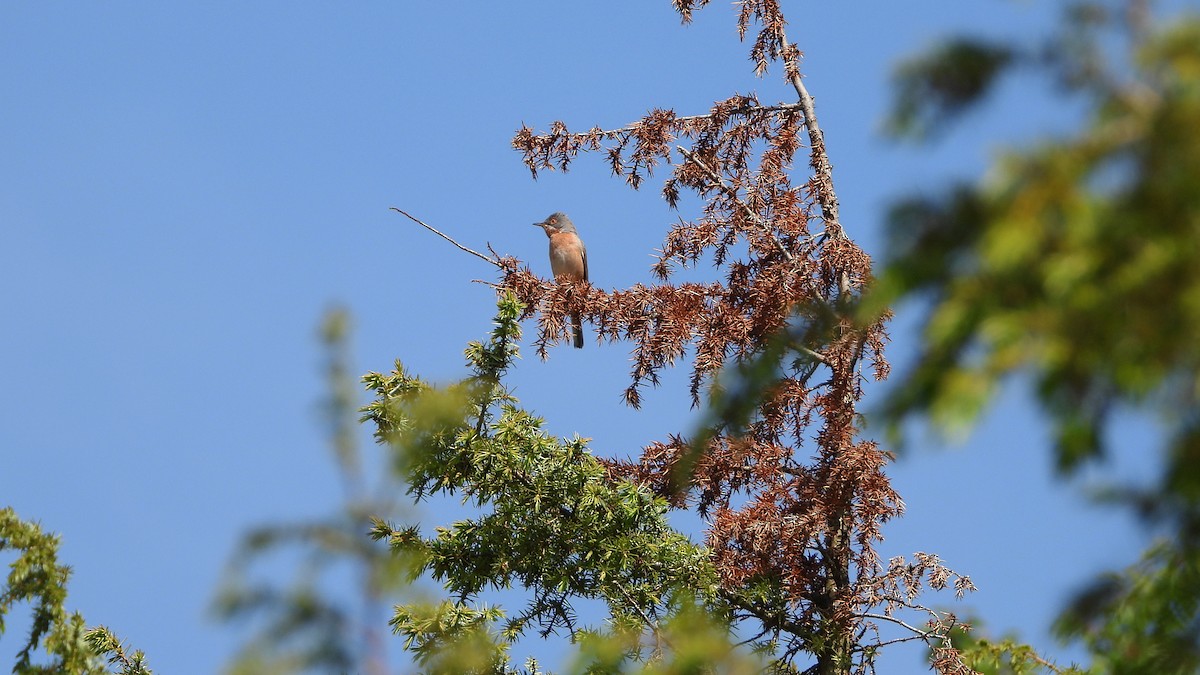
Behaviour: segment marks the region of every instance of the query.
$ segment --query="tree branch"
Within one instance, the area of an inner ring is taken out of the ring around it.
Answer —
[[[941,635],[937,631],[932,629],[927,631],[917,628],[898,618],[884,614],[868,613],[855,614],[856,617],[878,620],[888,621],[896,624],[914,633],[915,635],[927,640],[931,636],[937,636]]]
[[[474,250],[464,246],[449,236],[406,212],[396,207],[390,207],[390,209],[399,213],[448,241],[461,250],[476,256],[484,260],[501,269],[504,269],[498,260],[484,255]]]
[[[826,230],[833,239],[841,239],[845,237],[839,218],[839,203],[833,188],[832,173],[832,166],[829,160],[822,131],[816,117],[814,101],[803,82],[796,59],[795,53],[781,28],[780,37],[782,50],[786,60],[785,67],[788,73],[788,78],[799,98],[799,104],[804,116],[804,123],[810,142],[810,163],[816,174],[816,197],[822,209],[822,215],[826,225]]]
[[[617,586],[631,607],[633,607],[653,633],[656,641],[656,649],[661,650],[661,646],[658,645],[659,641],[670,649],[674,649],[672,642],[664,635],[657,621],[646,613],[641,605],[634,600],[624,585],[618,584]]]
[[[772,105],[747,105],[728,111],[729,115],[746,115],[757,112],[772,112],[799,109],[803,110],[801,103],[780,103]],[[607,130],[600,130],[600,136],[607,139],[613,139],[618,138],[622,135],[637,131],[644,124],[641,120],[617,129]],[[673,122],[686,124],[706,119],[713,118],[713,112],[708,113],[673,117]],[[586,134],[577,133],[576,136],[585,136]]]
[[[687,148],[682,146],[677,146],[678,150],[686,159],[702,169],[709,178],[735,201],[749,217],[753,220],[770,236],[786,259],[790,262],[794,261],[793,255],[773,233],[773,228],[743,200],[738,197],[736,189],[726,183],[722,177]]]

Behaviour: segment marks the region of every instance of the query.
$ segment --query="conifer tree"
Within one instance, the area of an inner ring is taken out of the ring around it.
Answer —
[[[872,278],[872,262],[840,220],[832,166],[813,100],[802,78],[800,49],[788,39],[780,1],[748,0],[740,4],[738,33],[749,42],[754,76],[783,76],[795,98],[773,103],[739,92],[717,100],[707,112],[683,114],[662,107],[620,129],[573,131],[557,121],[543,134],[523,126],[512,142],[532,173],[566,169],[582,153],[602,151],[613,172],[635,188],[666,166],[663,198],[675,209],[688,191],[704,205],[669,227],[653,270],[657,282],[606,290],[581,281],[540,279],[513,258],[479,254],[500,270],[501,313],[492,340],[467,352],[474,376],[449,389],[435,390],[398,365],[393,374],[368,376],[377,401],[368,409],[381,441],[406,449],[416,493],[460,492],[487,512],[433,535],[380,523],[375,534],[417,557],[455,596],[439,608],[398,612],[395,624],[428,663],[470,651],[446,647],[465,639],[498,645],[483,662],[503,668],[505,646],[530,626],[579,634],[571,603],[574,598],[605,598],[621,634],[650,635],[652,648],[628,644],[631,659],[664,657],[662,625],[694,604],[719,617],[780,672],[868,673],[881,646],[914,640],[930,646],[939,672],[965,672],[948,638],[957,618],[922,605],[919,595],[927,587],[965,593],[973,585],[929,553],[882,561],[876,551],[885,522],[902,514],[903,503],[884,473],[891,455],[860,433],[860,407],[865,379],[887,377],[885,315],[866,323],[857,320],[860,298]],[[629,343],[634,361],[624,401],[637,408],[642,388],[692,352],[689,397],[711,413],[702,430],[666,430],[632,457],[593,459],[581,442],[546,438],[539,421],[521,410],[501,383],[518,331],[512,319],[537,319],[534,345],[544,359],[552,345],[569,337],[569,318],[577,312],[594,326],[599,339]],[[534,591],[532,604],[514,618],[475,603],[486,587],[518,584]],[[705,546],[696,549],[664,527],[666,507],[694,509],[706,522]],[[712,281],[672,283],[679,268],[711,266]],[[676,0],[675,7],[685,24],[706,2]],[[553,553],[537,548],[554,541]]]

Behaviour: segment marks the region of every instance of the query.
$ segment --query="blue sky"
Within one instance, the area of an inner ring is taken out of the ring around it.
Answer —
[[[387,209],[397,205],[480,250],[487,242],[548,275],[544,235],[528,224],[557,209],[569,212],[587,243],[593,284],[610,289],[650,280],[650,255],[673,219],[652,179],[637,193],[609,176],[601,156],[581,159],[570,172],[531,179],[508,142],[519,125],[620,126],[659,106],[691,115],[738,91],[791,100],[776,71],[756,81],[727,3],[715,3],[682,28],[666,0],[619,0],[602,5],[564,3],[5,3],[0,13],[0,209],[0,373],[0,501],[63,536],[62,558],[74,567],[70,605],[146,650],[159,673],[215,672],[233,650],[239,635],[206,614],[222,568],[241,532],[255,524],[325,513],[339,492],[314,410],[323,392],[315,327],[325,308],[340,302],[354,312],[357,370],[385,370],[397,356],[426,377],[445,380],[463,374],[461,348],[487,331],[494,299],[477,280],[492,270]],[[1141,541],[1134,522],[1087,505],[1078,488],[1052,479],[1044,426],[1017,383],[970,438],[948,450],[921,433],[891,474],[910,511],[888,531],[884,555],[936,552],[981,588],[955,609],[1049,647],[1045,629],[1071,588],[1089,574],[1133,561]],[[877,133],[888,100],[887,79],[897,59],[952,31],[1029,37],[1048,26],[1056,3],[916,0],[906,3],[810,3],[790,7],[790,37],[807,53],[803,68],[827,137],[845,226],[873,255],[882,256],[881,215],[889,200],[964,172],[978,173],[1002,145],[1068,129],[1078,116],[1035,79],[1014,80],[993,103],[932,149],[889,145]],[[596,454],[628,455],[671,432],[688,430],[684,372],[667,379],[639,413],[621,405],[630,348],[590,343],[585,350],[559,349],[544,363],[528,348],[511,381],[523,403],[546,417],[552,432],[592,437]],[[1147,476],[1150,425],[1131,419],[1120,472]],[[915,349],[912,308],[900,308],[890,355],[901,371]],[[0,643],[6,659],[25,629],[18,619]],[[893,658],[919,668],[916,649]]]

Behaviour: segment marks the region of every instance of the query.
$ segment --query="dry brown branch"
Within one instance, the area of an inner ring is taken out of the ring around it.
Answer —
[[[839,203],[833,185],[832,168],[826,148],[823,132],[818,123],[813,99],[807,90],[798,72],[790,78],[800,98],[800,105],[803,111],[804,122],[810,141],[810,152],[812,166],[815,172],[816,196],[822,208],[822,213],[828,235],[834,238],[846,237],[839,219]]]
[[[686,160],[695,163],[711,181],[733,199],[741,210],[761,227],[764,231],[777,245],[782,255],[789,260],[793,260],[793,255],[775,235],[773,227],[762,219],[746,202],[739,198],[736,188],[730,185],[714,170],[687,148],[679,146],[678,150],[684,156]]]

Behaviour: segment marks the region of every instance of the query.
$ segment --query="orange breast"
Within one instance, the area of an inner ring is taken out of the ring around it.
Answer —
[[[564,276],[576,280],[585,280],[585,273],[582,243],[576,235],[565,233],[557,233],[550,236],[550,244],[549,248],[552,273],[555,277]]]

